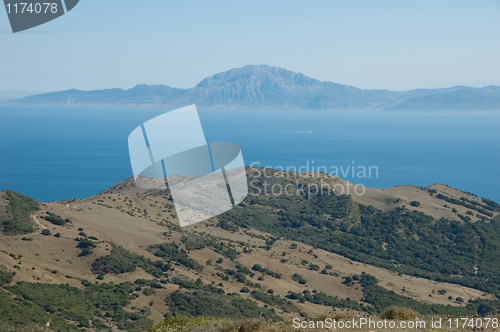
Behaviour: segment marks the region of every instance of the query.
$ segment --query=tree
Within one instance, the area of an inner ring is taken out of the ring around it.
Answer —
[[[315,264],[311,264],[313,263],[309,264],[309,269],[314,271],[318,271],[319,270],[319,266]]]
[[[254,266],[253,264],[252,270],[257,271],[261,271],[262,269],[262,268],[259,264],[255,264]]]
[[[78,256],[81,257],[90,255],[93,252],[91,248],[83,248],[81,252]]]
[[[96,247],[96,245],[93,241],[86,238],[82,239],[81,239],[78,244],[77,247],[82,249],[87,248],[92,248]]]
[[[292,277],[292,279],[300,284],[306,284],[307,282],[303,276],[299,274],[295,273]]]
[[[485,316],[493,312],[494,310],[495,309],[491,306],[487,304],[481,303],[478,308],[477,311],[478,315],[483,316]]]
[[[348,286],[352,285],[353,280],[352,277],[348,276],[347,276],[344,281],[343,284],[348,285]]]

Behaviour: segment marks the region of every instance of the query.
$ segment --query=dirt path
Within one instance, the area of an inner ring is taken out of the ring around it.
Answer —
[[[46,226],[41,223],[40,223],[36,217],[37,217],[37,215],[33,215],[31,216],[34,222],[38,224],[38,225],[44,229],[46,229]]]
[[[42,229],[40,232],[32,233],[33,235],[37,234],[41,234],[41,231],[44,231],[42,230],[47,229],[45,225],[43,225],[39,220],[38,222],[37,216],[39,215],[35,214],[32,216],[33,221],[38,224],[38,225],[42,227]],[[70,204],[67,204],[67,205],[61,208],[52,211],[50,212],[54,212],[62,210],[67,208],[70,207]]]

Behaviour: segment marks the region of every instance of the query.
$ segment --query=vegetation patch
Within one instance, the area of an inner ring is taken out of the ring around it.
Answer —
[[[292,279],[300,284],[305,285],[307,282],[305,278],[301,275],[297,273],[295,273],[292,277]]]
[[[202,249],[208,247],[215,251],[217,253],[229,259],[233,260],[237,258],[241,253],[237,251],[234,245],[230,242],[226,242],[212,235],[203,233],[200,235],[194,235],[190,234],[182,237],[181,240],[185,246],[187,251]]]
[[[64,219],[60,216],[51,212],[47,212],[47,216],[43,217],[46,220],[55,225],[62,226],[63,226],[68,223],[71,223],[71,220],[67,218],[65,219]]]
[[[95,260],[92,265],[92,271],[97,274],[102,275],[109,273],[120,274],[129,272],[133,272],[139,267],[143,269],[150,274],[158,278],[164,276],[166,271],[170,270],[171,264],[160,261],[154,262],[143,256],[129,251],[120,246],[113,245],[113,248],[110,255],[100,257]]]
[[[406,274],[438,281],[450,282],[500,295],[500,265],[495,262],[500,246],[500,218],[496,217],[489,222],[482,220],[472,223],[464,216],[465,222],[453,220],[436,219],[421,212],[400,208],[388,211],[377,210],[373,207],[354,203],[348,196],[320,193],[316,195],[297,195],[249,196],[245,202],[219,216],[220,221],[230,221],[241,227],[248,229],[252,228],[272,234],[273,236],[303,243],[335,253],[360,262]],[[455,200],[474,210],[484,212],[480,208],[490,212],[498,208],[494,202],[486,201],[479,205],[474,205],[471,200]]]
[[[175,277],[174,279],[173,277],[172,283],[180,286],[180,288],[190,289],[197,290],[201,290],[209,292],[216,294],[225,294],[224,290],[221,288],[216,287],[210,284],[203,284],[202,280],[199,278],[195,281],[193,281],[189,279],[183,279]]]
[[[477,211],[481,213],[490,217],[493,217],[493,211],[500,211],[500,207],[497,203],[490,200],[483,200],[483,204],[477,202],[473,200],[470,200],[464,197],[461,197],[460,200],[441,194],[437,194],[436,197],[440,199],[444,200],[450,203],[463,206]]]
[[[334,296],[328,295],[322,292],[318,292],[314,290],[311,293],[309,290],[305,290],[301,293],[297,293],[291,292],[285,297],[292,300],[297,300],[302,303],[307,301],[313,303],[325,306],[330,306],[334,308],[347,308],[360,311],[365,311],[373,314],[373,310],[371,307],[361,304],[356,301],[349,298],[344,299]]]
[[[252,270],[260,272],[271,276],[278,279],[281,279],[281,274],[278,273],[266,268],[264,268],[258,264],[254,264],[252,268]]]
[[[201,290],[179,290],[170,294],[166,300],[166,305],[170,308],[171,314],[189,316],[209,316],[229,318],[256,317],[261,317],[268,320],[278,321],[282,319],[272,310],[265,309],[260,307],[252,301],[243,298],[237,294],[233,294],[223,295]],[[167,314],[167,318],[170,316]]]
[[[283,310],[284,312],[288,313],[297,311],[297,309],[293,303],[285,298],[280,297],[280,296],[262,292],[260,291],[255,290],[251,292],[251,296],[255,299],[272,306],[276,306]]]
[[[447,315],[457,317],[463,317],[476,314],[483,315],[494,312],[493,308],[500,306],[500,300],[491,301],[478,299],[471,301],[464,307],[447,306],[439,304],[431,304],[415,300],[388,290],[378,285],[378,280],[373,276],[366,274],[361,274],[360,283],[363,288],[364,297],[363,301],[373,305],[375,312],[380,314],[389,309],[396,304],[400,307],[412,309],[421,314],[426,315]],[[484,310],[489,307],[491,310]]]
[[[35,230],[31,221],[30,214],[38,210],[39,210],[39,203],[34,200],[23,195],[6,189],[5,194],[5,198],[8,202],[0,212],[0,228],[2,233],[6,235],[14,235],[31,233]]]
[[[12,282],[12,280],[16,273],[14,272],[10,272],[7,270],[2,266],[0,266],[0,287],[8,284]]]
[[[80,254],[78,255],[79,257],[86,256],[90,255],[93,251],[91,249],[96,247],[96,243],[91,240],[86,238],[77,238],[79,239],[75,239],[78,241],[77,248],[79,248],[82,250]],[[50,235],[50,230],[49,233],[46,235]]]
[[[144,328],[150,325],[152,321],[137,313],[130,313],[122,310],[130,302],[129,298],[134,289],[130,283],[116,285],[112,283],[94,284],[84,280],[85,289],[82,290],[68,285],[58,285],[37,283],[19,282],[13,286],[8,286],[7,290],[15,295],[14,300],[3,291],[0,291],[0,308],[2,322],[14,326],[22,326],[30,322],[42,325],[51,319],[51,327],[57,331],[74,331],[83,328],[108,328],[101,317],[107,317],[117,324],[121,330],[135,330]],[[68,324],[67,321],[74,322],[74,324]]]
[[[168,262],[175,262],[186,267],[200,272],[203,268],[203,266],[199,264],[188,256],[185,250],[181,249],[177,244],[173,243],[165,243],[157,245],[150,246],[148,250],[152,252],[156,256],[161,258]]]

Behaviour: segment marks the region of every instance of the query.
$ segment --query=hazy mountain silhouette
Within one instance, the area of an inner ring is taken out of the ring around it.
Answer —
[[[421,89],[399,92],[384,90],[368,90],[326,81],[320,81],[301,74],[281,68],[264,65],[249,65],[244,67],[233,69],[207,77],[194,87],[189,89],[181,89],[160,85],[138,85],[128,90],[114,89],[83,91],[74,89],[25,97],[14,101],[30,103],[107,105],[179,107],[194,103],[201,108],[274,108],[332,110],[366,110],[370,109],[415,110],[500,110],[500,87],[495,86],[476,88],[462,86],[440,89]]]

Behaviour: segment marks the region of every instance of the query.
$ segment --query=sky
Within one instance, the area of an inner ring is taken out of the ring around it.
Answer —
[[[318,79],[369,89],[407,90],[417,88],[432,88],[459,85],[481,86],[492,84],[500,85],[500,0],[431,0],[381,0],[377,1],[357,0],[303,0],[202,1],[186,0],[81,0],[73,10],[59,18],[38,27],[15,34],[11,32],[6,11],[0,8],[0,90],[48,92],[73,88],[87,90],[114,88],[130,88],[138,84],[162,84],[182,88],[190,88],[206,77],[220,72],[250,64],[264,64],[282,67]]]

